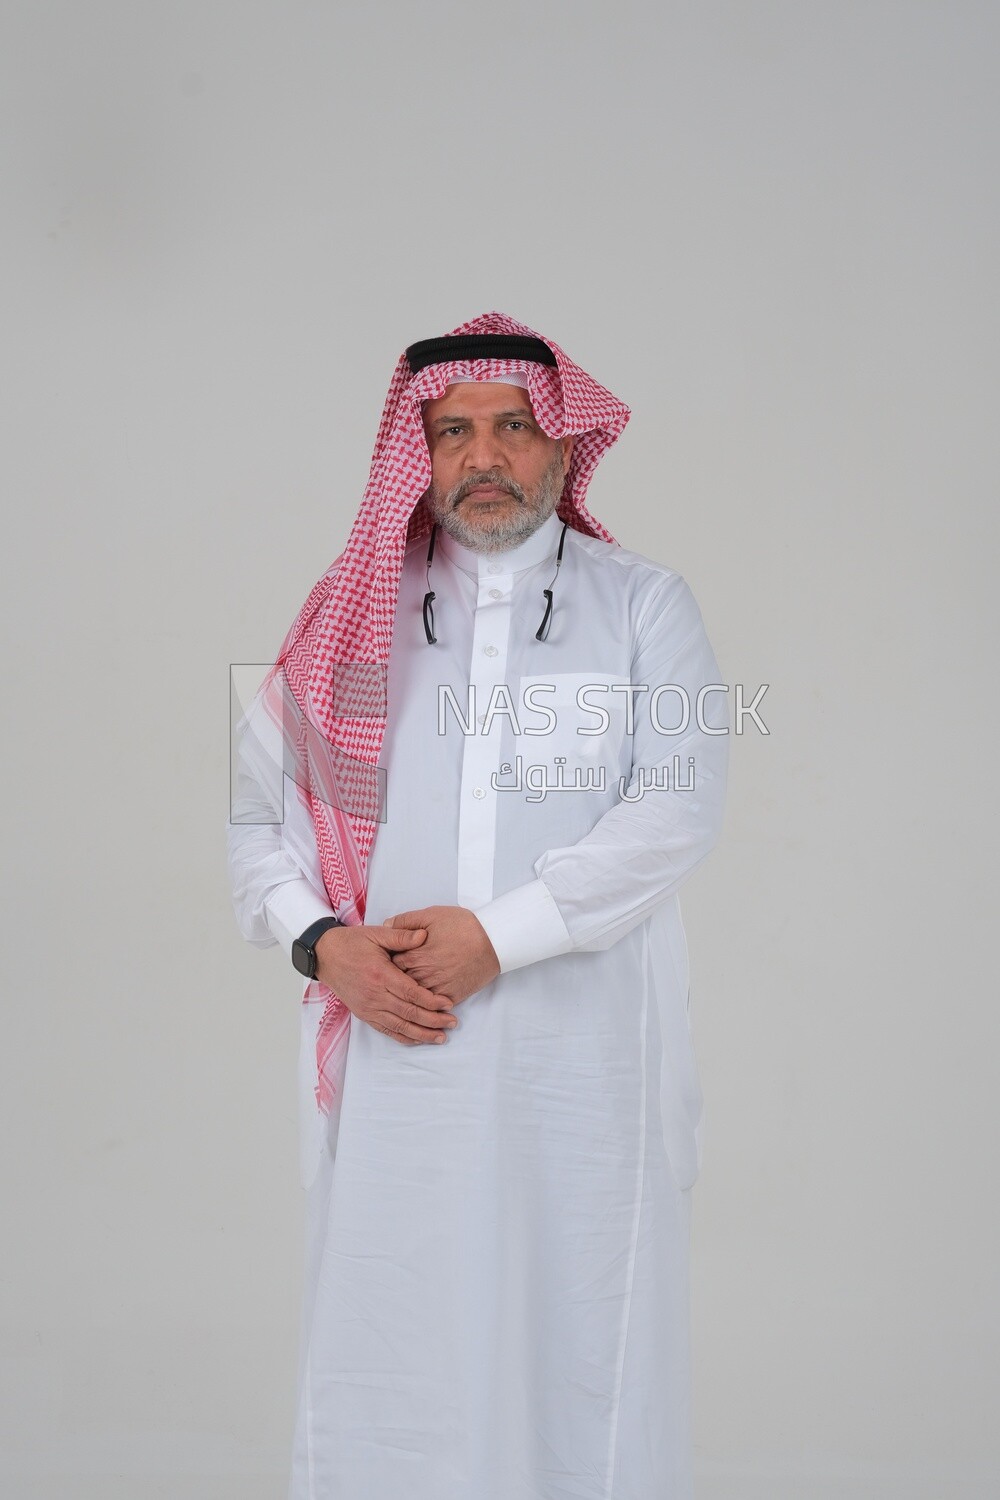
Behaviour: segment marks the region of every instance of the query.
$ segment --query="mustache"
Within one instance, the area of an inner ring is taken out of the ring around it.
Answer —
[[[453,509],[475,489],[482,487],[493,487],[509,494],[521,503],[525,502],[525,492],[515,481],[496,471],[486,471],[468,476],[451,490],[447,497],[447,505]]]

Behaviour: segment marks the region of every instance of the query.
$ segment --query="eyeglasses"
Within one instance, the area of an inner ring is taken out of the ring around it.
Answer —
[[[430,587],[430,569],[433,560],[438,527],[436,522],[432,527],[426,562],[426,573],[427,591],[424,596],[422,609],[424,626],[427,644],[432,645],[438,643],[434,628],[433,602],[436,597],[435,593]],[[569,523],[564,521],[561,533],[556,557],[555,572],[548,588],[543,589],[543,595],[546,601],[545,610],[541,624],[535,634],[536,640],[545,641],[549,632],[553,611],[553,595],[554,587],[562,561],[565,538]]]

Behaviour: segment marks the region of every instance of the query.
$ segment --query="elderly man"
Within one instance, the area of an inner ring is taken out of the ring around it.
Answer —
[[[364,501],[343,554],[312,590],[242,728],[229,842],[234,899],[243,934],[257,944],[281,943],[304,978],[302,1092],[308,1250],[291,1500],[682,1500],[690,1495],[688,1272],[690,1188],[698,1172],[700,1096],[688,1024],[687,957],[676,892],[713,845],[720,829],[727,744],[724,689],[692,594],[679,574],[617,544],[584,504],[592,471],[627,423],[629,411],[547,340],[498,313],[407,349],[389,390]]]

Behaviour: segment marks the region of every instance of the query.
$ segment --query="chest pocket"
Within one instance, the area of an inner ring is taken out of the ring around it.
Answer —
[[[628,694],[611,690],[628,682],[626,676],[596,672],[541,674],[521,677],[518,713],[522,733],[518,743],[518,751],[529,759],[545,762],[564,755],[569,765],[618,765],[626,729]]]

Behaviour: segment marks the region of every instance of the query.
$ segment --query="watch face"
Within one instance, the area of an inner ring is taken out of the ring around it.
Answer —
[[[291,953],[292,962],[295,969],[306,977],[314,977],[313,970],[313,962],[314,958],[313,951],[296,939],[292,944]]]

